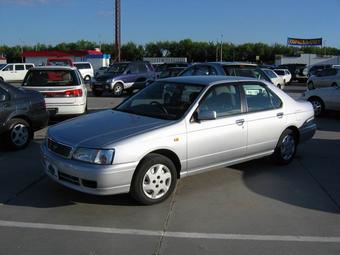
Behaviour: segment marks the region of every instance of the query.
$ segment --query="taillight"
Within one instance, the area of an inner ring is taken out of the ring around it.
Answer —
[[[73,90],[68,90],[61,92],[47,92],[43,93],[45,97],[82,97],[83,93],[82,89],[75,89]]]

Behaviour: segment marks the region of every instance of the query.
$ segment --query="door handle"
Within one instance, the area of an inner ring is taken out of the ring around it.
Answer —
[[[236,120],[236,124],[240,126],[242,126],[244,124],[245,120],[243,119],[238,119],[240,120]]]
[[[281,112],[279,114],[278,112],[276,116],[279,118],[282,118],[284,114]]]

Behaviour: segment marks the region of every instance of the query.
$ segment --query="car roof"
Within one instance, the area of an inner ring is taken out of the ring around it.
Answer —
[[[211,76],[208,75],[204,76],[183,76],[167,78],[158,80],[159,81],[173,82],[180,83],[194,84],[207,86],[215,84],[230,82],[245,81],[260,81],[260,80],[253,78],[244,77],[232,76]]]
[[[258,66],[255,64],[244,62],[208,62],[209,65],[209,63],[211,64],[226,65],[243,65],[254,66]],[[204,64],[203,62],[202,64]]]
[[[89,62],[73,62],[73,64],[92,64]]]
[[[77,68],[76,67],[66,66],[39,66],[37,67],[32,68],[29,70],[77,70]]]

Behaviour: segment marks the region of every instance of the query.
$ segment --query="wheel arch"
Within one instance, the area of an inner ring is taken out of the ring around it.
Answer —
[[[298,128],[296,126],[292,125],[288,127],[284,130],[291,130],[295,135],[297,139],[297,143],[299,143],[300,137],[300,132]]]

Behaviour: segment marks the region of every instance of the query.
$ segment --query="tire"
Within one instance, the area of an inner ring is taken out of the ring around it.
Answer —
[[[309,98],[308,100],[313,106],[315,116],[317,117],[322,115],[325,109],[323,101],[320,98],[316,97],[311,97],[313,98]]]
[[[331,86],[333,87],[337,87],[338,85],[338,84],[334,82],[334,84],[333,82]]]
[[[177,179],[177,174],[175,166],[173,162],[168,158],[162,155],[156,154],[150,154],[144,158],[140,164],[137,168],[131,184],[131,188],[130,192],[132,197],[137,201],[143,204],[148,205],[159,203],[167,199],[172,193],[176,185]]]
[[[281,89],[281,85],[279,84],[276,86],[280,89]]]
[[[9,127],[7,133],[6,131],[6,136],[7,142],[10,148],[17,150],[23,149],[28,146],[33,136],[32,128],[31,127],[28,122],[22,119],[14,118],[9,121],[7,125]]]
[[[282,165],[286,165],[290,163],[293,159],[296,153],[297,147],[297,137],[295,133],[290,129],[286,129],[282,134],[280,137],[274,153],[274,158],[277,164]]]
[[[4,82],[4,80],[1,76],[0,78],[0,82]]]
[[[114,96],[118,97],[122,95],[124,90],[124,87],[122,83],[119,83],[115,84],[113,88],[113,92]]]
[[[309,82],[307,86],[309,90],[311,90],[315,89],[315,84],[314,86],[313,82]]]
[[[102,91],[94,90],[92,91],[94,96],[98,97],[102,95],[104,93]]]

